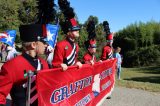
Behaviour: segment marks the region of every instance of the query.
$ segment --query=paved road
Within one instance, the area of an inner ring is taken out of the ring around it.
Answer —
[[[136,89],[132,89],[120,87],[116,87],[113,92],[112,94],[112,98],[111,99],[107,99],[103,102],[101,106],[160,106],[160,93],[158,94],[159,93],[154,93],[141,90]],[[9,99],[7,101],[9,103],[5,106],[10,106],[10,101]],[[7,97],[9,98],[9,96]]]
[[[103,102],[101,106],[160,106],[160,93],[156,93],[150,92],[145,91],[136,89],[132,89],[121,87],[116,87],[113,92],[112,94],[112,98],[108,100],[107,98],[104,102]],[[9,100],[7,105],[5,106],[10,106],[10,100]],[[0,68],[2,64],[0,62]],[[10,99],[9,95],[8,98],[9,99]]]
[[[133,89],[120,87],[116,87],[113,92],[112,94],[112,98],[108,100],[107,98],[103,103],[102,106],[160,106],[160,93],[156,93],[144,91],[143,90]]]

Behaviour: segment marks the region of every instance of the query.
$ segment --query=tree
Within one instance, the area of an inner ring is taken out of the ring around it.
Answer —
[[[114,40],[113,46],[115,47],[119,46],[123,49],[122,50],[121,52],[124,58],[123,66],[139,66],[152,64],[156,64],[156,61],[160,56],[159,54],[160,50],[158,49],[157,49],[160,43],[160,24],[152,20],[146,23],[139,22],[137,25],[137,23],[129,25],[125,28],[116,33],[116,37],[115,35]],[[156,60],[155,61],[151,61],[154,60]]]
[[[38,11],[37,10],[36,5],[37,7],[36,0],[24,0],[26,1],[22,1],[20,4],[18,12],[19,14],[18,13],[19,19],[21,22],[22,23],[24,24],[35,23],[37,16],[38,15],[36,15]]]
[[[85,21],[84,25],[86,28],[86,24],[87,25],[89,21],[93,20],[95,23],[96,26],[98,23],[98,17],[90,15],[87,20],[88,21]]]
[[[16,31],[18,27],[20,23],[20,22],[18,18],[18,11],[19,5],[19,1],[15,0],[0,0],[0,21],[1,19],[0,24],[0,30],[2,31],[10,29],[16,29]]]

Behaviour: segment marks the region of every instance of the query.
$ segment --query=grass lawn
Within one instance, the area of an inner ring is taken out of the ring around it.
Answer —
[[[131,88],[136,88],[145,90],[149,91],[156,92],[160,93],[160,66],[156,66],[158,67],[151,67],[135,68],[122,68],[121,77],[122,80],[116,80],[116,86],[121,86]]]

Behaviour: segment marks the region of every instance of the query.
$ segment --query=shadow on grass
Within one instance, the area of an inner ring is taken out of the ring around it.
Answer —
[[[139,77],[127,78],[123,80],[133,81],[142,82],[147,82],[160,84],[160,76],[152,76],[148,77]]]
[[[139,71],[141,73],[156,74],[160,74],[160,66],[155,66],[157,67],[147,67],[137,68],[139,69],[135,68],[134,71]]]

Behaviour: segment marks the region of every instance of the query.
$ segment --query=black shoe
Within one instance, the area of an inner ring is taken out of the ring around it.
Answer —
[[[111,99],[111,96],[109,96],[105,99]]]

